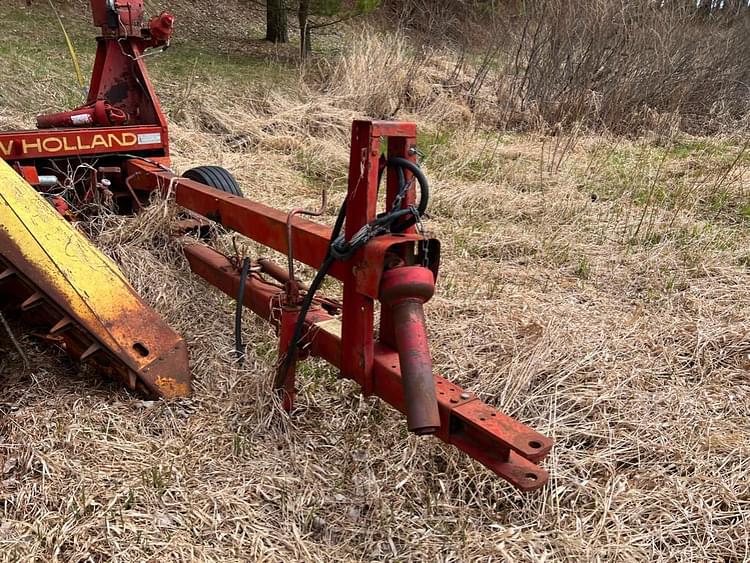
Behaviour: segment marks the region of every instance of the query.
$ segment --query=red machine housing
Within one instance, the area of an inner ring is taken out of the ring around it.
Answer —
[[[143,28],[143,2],[139,0],[90,0],[94,24],[101,28],[91,80],[86,101],[81,107],[71,111],[37,117],[40,130],[18,131],[0,133],[0,157],[13,164],[29,183],[38,181],[39,169],[49,166],[51,160],[87,157],[96,157],[99,163],[107,165],[119,164],[121,154],[136,154],[156,159],[169,158],[169,141],[167,123],[149,77],[143,58],[147,48],[166,48],[171,37],[174,21],[172,14],[164,13],[152,19],[147,28]],[[123,187],[114,197],[127,198],[132,195]]]
[[[124,2],[121,0],[91,0],[91,7],[94,25],[109,30],[116,30],[121,26],[126,30],[127,35],[135,35],[140,29],[142,21],[144,10],[143,0],[129,0]]]
[[[280,333],[278,386],[287,409],[292,411],[295,397],[295,363],[311,355],[325,359],[340,370],[341,376],[358,382],[365,395],[376,395],[407,415],[410,430],[418,434],[430,434],[461,449],[522,491],[539,488],[549,479],[546,471],[535,464],[550,452],[553,441],[477,399],[476,395],[434,373],[427,338],[423,306],[433,294],[439,269],[440,243],[408,227],[404,232],[389,232],[371,239],[349,258],[332,261],[328,275],[343,283],[343,302],[317,297],[304,318],[297,297],[306,290],[278,266],[267,260],[259,260],[244,279],[238,257],[226,257],[205,244],[193,242],[183,247],[192,271],[233,298],[238,296],[243,278],[243,304],[276,326]],[[170,170],[167,124],[143,63],[145,49],[167,46],[175,19],[163,12],[143,28],[143,2],[139,0],[90,0],[95,24],[102,27],[87,102],[78,110],[39,118],[39,124],[53,129],[0,133],[0,155],[31,183],[40,186],[40,171],[85,162],[91,170],[91,187],[106,185],[109,195],[136,209],[155,190],[171,195],[181,207],[239,233],[318,270],[328,259],[333,229],[173,174]],[[417,132],[415,123],[375,121],[353,122],[344,238],[348,241],[378,218],[378,188],[384,155],[415,162]],[[418,195],[413,185],[401,200],[399,178],[388,169],[384,210],[414,207]],[[304,328],[297,354],[286,362],[298,319]],[[68,127],[90,117],[86,127]],[[379,328],[375,324],[377,306],[380,310]]]

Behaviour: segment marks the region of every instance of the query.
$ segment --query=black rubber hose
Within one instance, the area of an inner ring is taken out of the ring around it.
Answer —
[[[326,255],[313,281],[307,291],[303,299],[290,344],[284,361],[283,372],[286,373],[290,364],[296,356],[306,317],[315,295],[319,289],[335,259],[333,252],[333,247],[341,232],[346,216],[347,200],[345,199],[341,207],[330,238]],[[402,157],[390,157],[386,164],[399,170],[400,192],[406,190],[408,186],[403,173],[404,168],[412,172],[420,186],[420,200],[417,209],[420,216],[425,212],[429,201],[429,183],[418,165]],[[417,219],[413,215],[398,225],[392,225],[392,232],[399,232],[415,224]],[[409,210],[394,210],[387,215],[395,215],[406,214]],[[383,216],[386,223],[388,218]]]
[[[403,168],[408,170],[415,176],[420,188],[420,198],[417,209],[420,216],[424,215],[428,206],[430,194],[429,187],[429,182],[419,166],[413,162],[405,158],[399,157],[390,157],[387,161],[387,165],[396,168],[399,172],[400,191],[407,189],[408,184],[403,173]],[[417,218],[413,216],[398,224],[392,226],[392,232],[401,232],[417,223]],[[405,194],[398,194],[403,197]]]
[[[334,243],[339,237],[346,215],[347,200],[345,199],[341,207],[329,241],[328,250],[321,266],[306,293],[303,299],[292,337],[284,362],[284,367],[283,372],[286,373],[290,364],[296,356],[299,343],[302,337],[302,333],[306,316],[312,304],[313,298],[320,287],[335,259],[332,254],[332,248]]]
[[[249,272],[250,262],[250,258],[244,257],[243,261],[236,304],[235,319],[235,350],[240,366],[244,362],[245,354],[245,350],[242,341],[242,316],[244,301],[245,286]]]

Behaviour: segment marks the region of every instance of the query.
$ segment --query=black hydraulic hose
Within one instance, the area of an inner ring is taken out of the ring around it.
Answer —
[[[383,172],[389,166],[397,170],[399,177],[399,191],[397,201],[404,198],[409,187],[409,183],[406,182],[403,170],[406,167],[416,178],[420,187],[420,202],[418,208],[420,215],[425,214],[429,201],[429,182],[419,166],[419,165],[403,157],[391,157],[386,160],[386,166],[380,170],[378,178],[378,187],[382,181]]]
[[[413,162],[403,157],[390,157],[387,161],[387,165],[396,168],[399,173],[399,182],[400,188],[399,195],[399,199],[403,198],[408,187],[403,171],[405,169],[409,170],[417,180],[420,188],[420,199],[417,207],[417,211],[420,217],[425,214],[428,205],[430,195],[429,186],[429,182],[419,166]],[[402,232],[417,223],[417,217],[413,216],[400,223],[393,225],[391,230],[394,232]]]
[[[250,264],[250,259],[246,256],[243,261],[237,298],[236,302],[235,321],[235,350],[240,366],[244,362],[245,354],[245,350],[242,341],[242,316],[244,301],[245,286],[249,272]]]
[[[345,199],[341,207],[329,241],[328,250],[321,266],[306,293],[300,308],[299,315],[296,321],[291,341],[285,357],[282,372],[286,373],[291,363],[296,356],[303,329],[306,316],[312,304],[315,294],[319,289],[335,259],[332,253],[332,248],[334,243],[339,237],[346,215],[347,200]]]
[[[283,362],[282,373],[286,373],[297,353],[306,317],[315,296],[335,259],[334,246],[340,238],[340,234],[346,217],[347,202],[346,198],[341,207],[330,238],[326,255],[302,302],[290,344]],[[416,212],[421,216],[426,211],[429,200],[429,183],[418,165],[402,157],[392,157],[387,160],[387,165],[396,168],[399,173],[399,195],[402,200],[409,186],[405,179],[404,168],[410,171],[417,180],[420,187],[420,200]],[[417,223],[417,217],[408,210],[395,209],[375,221],[390,224],[391,232],[400,232]],[[407,214],[411,216],[398,225],[394,224],[394,220]]]

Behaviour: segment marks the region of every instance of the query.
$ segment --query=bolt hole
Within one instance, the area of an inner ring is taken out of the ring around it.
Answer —
[[[455,391],[455,388],[451,387],[450,390],[451,391]]]
[[[486,421],[486,418],[484,417],[480,417],[481,422],[482,421]]]
[[[394,369],[398,368],[397,367],[397,365],[392,365],[391,367]]]
[[[137,342],[133,345],[133,349],[142,357],[146,357],[149,355],[149,351],[147,347],[143,344],[139,342]]]
[[[438,393],[441,395],[445,395],[445,393],[441,391],[441,392]]]
[[[541,448],[542,446],[542,444],[540,442],[536,441],[530,441],[529,444],[530,447],[536,449]]]
[[[533,473],[528,473],[525,475],[526,479],[533,481],[537,481],[538,479],[537,475]]]
[[[437,383],[438,385],[442,385],[443,382],[438,380]]]
[[[492,417],[496,417],[496,413],[492,413],[491,415]]]

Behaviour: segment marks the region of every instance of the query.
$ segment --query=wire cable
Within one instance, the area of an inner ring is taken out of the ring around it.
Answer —
[[[80,66],[76,51],[63,23],[62,19],[51,0],[48,0],[49,5],[57,19],[68,48],[74,68],[76,78],[83,93],[84,93],[84,97],[87,95],[85,81]]]

